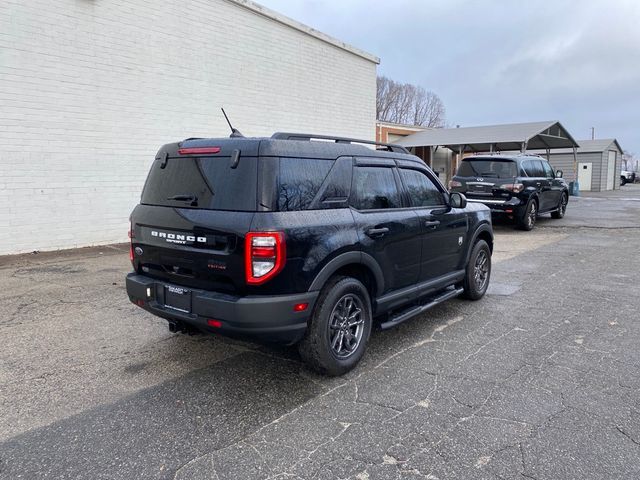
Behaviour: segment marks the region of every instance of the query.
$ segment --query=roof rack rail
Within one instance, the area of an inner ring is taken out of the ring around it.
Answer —
[[[410,153],[406,148],[401,145],[377,142],[375,141],[333,136],[297,133],[277,132],[271,136],[272,139],[291,140],[310,141],[314,139],[323,140],[331,140],[337,143],[343,143],[350,144],[354,143],[379,146],[385,147],[386,150],[392,152],[409,154]]]

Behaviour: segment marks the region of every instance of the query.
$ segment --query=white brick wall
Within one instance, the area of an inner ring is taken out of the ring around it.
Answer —
[[[160,144],[193,136],[228,136],[228,129],[218,108],[224,105],[234,124],[246,135],[269,135],[277,130],[314,132],[373,138],[375,133],[375,59],[302,32],[304,27],[259,12],[260,8],[245,1],[200,0],[0,0],[0,254],[57,249],[125,241],[129,214],[137,201],[150,164]]]

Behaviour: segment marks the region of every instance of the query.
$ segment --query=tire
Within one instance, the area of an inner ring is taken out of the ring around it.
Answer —
[[[364,355],[373,323],[371,303],[369,293],[361,282],[353,277],[333,277],[322,289],[315,307],[308,327],[304,337],[297,347],[302,357],[308,365],[319,373],[335,376],[342,375],[355,367]],[[353,318],[352,322],[361,322],[348,326],[348,318]],[[354,316],[358,309],[360,315]],[[346,308],[348,313],[344,314]]]
[[[463,282],[463,297],[472,300],[477,300],[481,298],[485,295],[489,284],[491,272],[491,251],[486,241],[482,240],[478,240],[474,245],[466,269],[465,276]]]
[[[564,217],[565,216],[568,200],[567,193],[563,192],[559,203],[558,208],[557,210],[551,213],[551,217],[555,219],[560,219]]]
[[[623,186],[627,183],[627,179],[625,177],[621,177],[620,187],[621,186]]]
[[[517,220],[517,225],[519,229],[527,231],[531,231],[534,227],[536,222],[538,210],[538,206],[536,201],[532,199],[528,203],[523,216]]]

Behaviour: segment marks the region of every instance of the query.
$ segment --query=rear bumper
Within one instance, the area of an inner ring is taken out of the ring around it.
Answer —
[[[468,198],[467,201],[471,203],[480,203],[490,208],[492,213],[513,215],[517,216],[521,214],[525,206],[517,197],[513,197],[507,200],[483,198]]]
[[[191,293],[191,307],[189,313],[176,310],[165,305],[165,286],[180,287],[180,286],[156,280],[140,274],[130,273],[126,278],[126,289],[131,301],[147,311],[170,321],[179,322],[201,331],[221,334],[230,336],[251,337],[257,340],[289,344],[295,343],[302,338],[319,292],[308,292],[290,295],[241,297],[215,292],[187,288]],[[301,303],[307,303],[308,307],[304,311],[295,312],[293,306]],[[209,326],[207,320],[219,320],[220,327]]]

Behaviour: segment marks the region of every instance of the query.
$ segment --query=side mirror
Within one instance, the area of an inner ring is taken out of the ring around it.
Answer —
[[[465,208],[467,205],[467,200],[465,195],[461,193],[457,192],[454,192],[450,193],[450,206],[453,208]]]
[[[563,171],[561,170],[557,170],[556,173],[556,178],[563,178]]]

